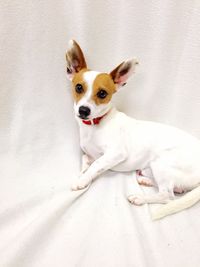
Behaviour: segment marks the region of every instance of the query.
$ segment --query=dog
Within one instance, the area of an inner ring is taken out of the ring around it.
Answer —
[[[179,129],[164,124],[148,121],[143,121],[134,119],[117,110],[112,103],[112,97],[120,88],[126,84],[129,77],[133,74],[138,63],[136,59],[124,61],[109,73],[104,73],[95,71],[88,69],[83,52],[76,41],[70,39],[68,48],[66,52],[67,72],[67,76],[72,84],[72,93],[74,101],[74,113],[80,129],[80,145],[83,152],[82,163],[82,170],[79,178],[72,184],[72,190],[80,190],[88,187],[95,178],[110,169],[119,172],[124,172],[137,171],[137,179],[140,184],[151,186],[153,185],[158,188],[158,192],[151,195],[131,195],[127,197],[130,203],[137,205],[142,205],[146,203],[160,203],[165,204],[152,214],[152,219],[159,219],[173,213],[180,211],[193,205],[200,200],[200,140]],[[181,193],[191,191],[178,199],[174,200],[174,192]]]

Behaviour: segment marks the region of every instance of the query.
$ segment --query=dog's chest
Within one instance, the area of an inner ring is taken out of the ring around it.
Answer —
[[[80,128],[80,144],[82,151],[91,157],[95,159],[99,157],[103,154],[104,142],[101,136],[100,132],[95,130],[94,127],[92,128],[89,126],[85,126],[87,127]]]

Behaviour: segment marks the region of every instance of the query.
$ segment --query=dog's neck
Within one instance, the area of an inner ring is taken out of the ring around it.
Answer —
[[[109,111],[107,112],[103,115],[99,117],[91,119],[92,120],[82,120],[82,124],[83,123],[87,125],[95,125],[99,124],[104,117],[107,116],[107,115]]]
[[[112,111],[116,109],[114,108],[112,104],[109,108],[110,109],[105,110],[104,113],[103,113],[99,116],[95,118],[89,120],[85,120],[78,118],[77,119],[79,123],[80,126],[86,126],[90,128],[90,127],[94,125],[96,126],[100,125],[103,121],[109,117],[110,114],[111,116]]]

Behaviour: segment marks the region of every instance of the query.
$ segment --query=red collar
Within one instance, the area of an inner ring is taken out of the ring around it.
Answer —
[[[82,120],[83,123],[87,125],[95,125],[99,124],[102,119],[109,113],[107,111],[107,113],[100,117],[95,118],[91,120]]]

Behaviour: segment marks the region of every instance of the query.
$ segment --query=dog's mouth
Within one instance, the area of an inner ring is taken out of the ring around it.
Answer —
[[[88,116],[80,115],[78,115],[79,118],[83,120],[89,120]]]

